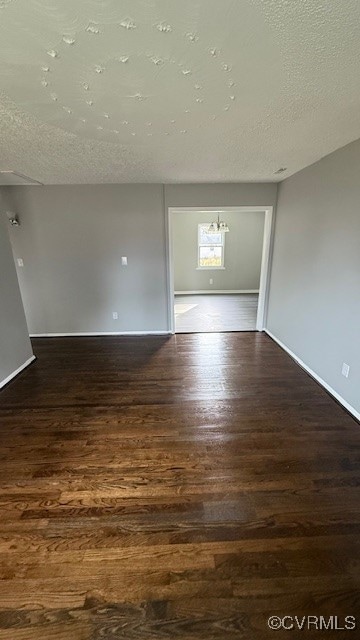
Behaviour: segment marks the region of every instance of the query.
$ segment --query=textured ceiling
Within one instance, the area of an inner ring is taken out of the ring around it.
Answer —
[[[360,0],[0,0],[0,168],[18,171],[44,183],[256,181],[280,180],[360,136]],[[279,167],[289,168],[279,176],[274,173]]]

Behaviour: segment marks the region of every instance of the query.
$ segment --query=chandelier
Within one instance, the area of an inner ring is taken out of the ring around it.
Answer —
[[[212,234],[210,233],[229,232],[229,229],[230,230],[226,222],[222,221],[220,221],[220,214],[218,214],[218,216],[217,221],[211,223],[207,231],[207,233]]]

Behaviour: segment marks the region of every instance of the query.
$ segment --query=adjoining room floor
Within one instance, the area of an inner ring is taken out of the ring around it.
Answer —
[[[275,638],[267,623],[269,615],[332,616],[358,615],[360,579],[359,425],[267,336],[257,332],[149,337],[54,338],[33,340],[37,360],[0,393],[0,638],[7,640],[141,640],[147,639],[218,640]],[[293,638],[310,636],[305,630]],[[342,639],[347,633],[335,632]]]
[[[175,295],[174,308],[175,306],[175,333],[206,332],[249,331],[256,329],[256,320],[258,301],[258,294],[203,294],[199,295]]]

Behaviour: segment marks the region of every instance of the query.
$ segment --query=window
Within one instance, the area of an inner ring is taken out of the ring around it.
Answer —
[[[225,235],[223,232],[215,233],[208,233],[209,223],[202,223],[198,225],[198,269],[224,269],[224,253]]]

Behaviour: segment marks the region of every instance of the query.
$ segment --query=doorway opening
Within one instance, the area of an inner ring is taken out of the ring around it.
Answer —
[[[169,329],[171,333],[252,331],[264,329],[268,292],[272,221],[272,207],[177,208],[168,209],[168,299]]]

